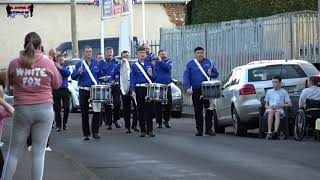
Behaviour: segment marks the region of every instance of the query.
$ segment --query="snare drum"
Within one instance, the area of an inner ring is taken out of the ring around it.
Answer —
[[[152,101],[157,102],[167,102],[167,99],[168,85],[156,83],[146,84],[147,90],[146,101],[148,102]]]
[[[111,104],[112,102],[111,85],[109,84],[107,85],[92,85],[90,89],[90,98],[92,102],[97,103],[107,103]]]
[[[221,81],[215,80],[211,81],[206,81],[202,82],[201,90],[202,94],[202,98],[207,99],[216,99],[221,98],[222,93],[221,84],[222,84]]]

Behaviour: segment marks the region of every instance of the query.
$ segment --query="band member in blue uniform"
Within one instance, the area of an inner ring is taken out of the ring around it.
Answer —
[[[71,74],[68,66],[64,66],[64,56],[61,54],[59,54],[55,63],[56,66],[59,71],[63,81],[61,86],[59,89],[53,90],[54,109],[55,115],[56,129],[57,131],[61,131],[61,100],[62,102],[64,111],[63,112],[63,130],[67,130],[67,125],[69,112],[70,104],[70,93],[68,89],[68,78]]]
[[[145,98],[147,94],[147,90],[146,83],[152,83],[156,78],[156,76],[153,65],[152,63],[146,60],[146,52],[144,47],[137,47],[137,54],[138,62],[132,65],[131,69],[130,80],[130,90],[131,94],[137,103],[139,122],[141,133],[140,137],[145,137],[147,133],[151,137],[155,136],[153,132],[153,124],[152,120],[153,116],[153,102],[146,102]]]
[[[120,64],[117,64],[113,71],[112,78],[113,81],[116,77],[116,76],[120,76],[120,82],[121,96],[123,108],[123,115],[125,123],[125,128],[127,129],[126,133],[131,133],[131,128],[135,131],[140,131],[137,127],[138,116],[137,113],[137,107],[134,100],[131,95],[130,90],[129,92],[130,84],[130,71],[131,71],[129,59],[129,53],[128,51],[124,51],[122,52],[121,53],[121,57]],[[131,105],[133,105],[132,117],[133,119],[131,125],[130,119],[131,109]]]
[[[195,59],[189,61],[186,66],[183,76],[183,83],[187,91],[187,95],[192,95],[192,99],[194,108],[196,124],[197,131],[196,136],[203,136],[203,106],[206,110],[205,115],[205,127],[206,129],[205,134],[211,136],[215,135],[212,129],[213,122],[212,121],[213,111],[208,109],[210,105],[209,100],[201,99],[201,85],[203,81],[207,81],[207,79],[201,71],[198,66],[196,62],[198,62],[208,77],[213,78],[218,78],[218,73],[212,62],[208,59],[204,57],[204,49],[201,47],[196,47],[194,50]]]
[[[156,55],[155,54],[151,52],[151,46],[150,48],[149,44],[145,43],[146,44],[143,44],[144,49],[145,47],[146,53],[146,60],[150,62],[152,61],[152,60]]]
[[[104,117],[105,115],[106,122],[105,122],[108,127],[107,129],[110,130],[112,129],[112,122],[113,122],[116,128],[121,128],[120,123],[119,125],[118,121],[120,118],[120,91],[119,80],[119,76],[117,76],[112,82],[111,78],[103,82],[108,83],[112,83],[111,88],[112,86],[113,105],[113,110],[111,105],[104,104],[105,110]],[[112,47],[107,47],[105,51],[105,59],[102,61],[100,61],[102,75],[105,76],[112,76],[112,72],[115,67],[118,63],[118,61],[114,58],[113,57],[114,53]],[[112,114],[113,116],[113,121],[112,118]]]
[[[168,59],[165,51],[161,49],[158,53],[158,57],[156,57],[155,67],[155,71],[157,75],[157,77],[154,83],[158,83],[168,85],[168,89],[167,96],[168,101],[167,104],[162,105],[162,103],[160,102],[155,102],[155,111],[156,121],[158,124],[158,128],[162,128],[162,119],[164,119],[164,124],[166,128],[170,128],[169,119],[170,121],[170,114],[172,103],[172,99],[171,88],[169,84],[172,82],[172,76],[171,78],[172,72],[172,61]]]
[[[92,59],[92,49],[89,45],[84,48],[84,53],[83,55],[84,57],[82,61],[77,63],[73,72],[72,73],[71,78],[74,80],[78,80],[79,92],[81,110],[82,122],[82,126],[84,138],[85,142],[86,141],[90,140],[89,135],[90,137],[89,116],[89,107],[90,91],[90,87],[95,84],[93,81],[99,82],[98,81],[100,74],[100,66],[98,62],[96,60]],[[100,138],[99,131],[99,119],[100,113],[98,112],[94,112],[91,125],[92,135],[93,138],[98,139]],[[92,77],[93,75],[94,80],[92,80],[89,74],[91,71]],[[87,67],[90,71],[89,73],[87,69]]]

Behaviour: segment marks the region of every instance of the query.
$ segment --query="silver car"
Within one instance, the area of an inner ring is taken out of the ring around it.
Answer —
[[[241,66],[234,68],[227,78],[223,81],[222,88],[222,92],[223,98],[215,100],[215,106],[214,119],[217,132],[224,132],[224,128],[227,126],[233,126],[235,135],[240,136],[246,135],[248,129],[254,129],[258,127],[260,100],[265,94],[267,90],[272,88],[272,82],[271,80],[273,76],[278,75],[282,78],[282,88],[286,89],[290,96],[299,97],[299,95],[304,88],[307,77],[313,75],[318,75],[319,71],[309,62],[301,60],[266,60],[262,61],[257,61]],[[298,102],[293,102],[294,106]]]

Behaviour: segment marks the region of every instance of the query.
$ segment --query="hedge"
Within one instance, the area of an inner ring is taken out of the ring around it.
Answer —
[[[317,11],[317,0],[192,0],[187,4],[187,9],[186,24],[197,24],[218,22],[227,21],[238,19],[246,19],[269,16],[282,13],[297,11],[306,10],[310,10]]]

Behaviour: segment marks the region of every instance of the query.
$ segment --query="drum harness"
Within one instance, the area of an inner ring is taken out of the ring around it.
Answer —
[[[95,85],[99,85],[98,84],[96,80],[93,76],[91,71],[89,67],[86,63],[85,60],[82,60],[82,66],[83,64],[88,73],[90,77],[90,78]],[[92,103],[92,107],[94,112],[101,112],[101,103]]]
[[[135,63],[142,73],[149,83],[151,84],[152,82],[146,73],[142,66],[139,62],[137,62]]]
[[[208,81],[210,81],[211,80],[209,76],[206,74],[204,70],[200,64],[197,59],[194,59],[194,61],[200,70],[201,72],[207,80]],[[209,106],[208,110],[213,110],[214,108],[214,100],[213,99],[209,99]]]

